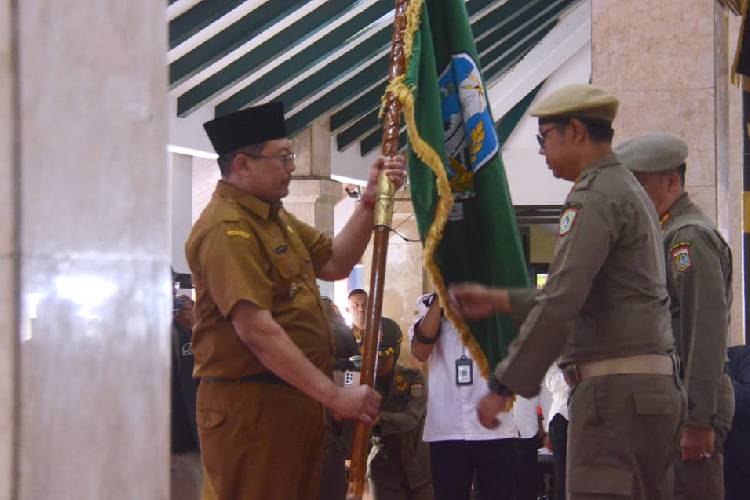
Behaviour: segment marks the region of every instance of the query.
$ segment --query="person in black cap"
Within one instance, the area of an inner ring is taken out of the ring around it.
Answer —
[[[337,419],[330,411],[326,411],[326,429],[321,466],[321,491],[320,498],[326,500],[345,500],[347,489],[347,474],[345,462],[351,451],[352,440],[354,428],[353,422]],[[331,324],[333,333],[335,350],[334,380],[339,387],[348,384],[346,374],[359,370],[352,358],[359,357],[359,350],[357,342],[336,305],[327,297],[323,297]]]
[[[421,439],[425,422],[427,393],[421,371],[397,364],[402,337],[400,329],[382,329],[378,352],[376,387],[383,397],[379,422],[374,429],[372,439],[373,446],[368,461],[368,478],[374,500],[434,500],[434,495],[430,472],[429,445]]]
[[[199,445],[195,418],[196,410],[196,392],[198,381],[192,377],[193,365],[193,355],[191,347],[192,328],[194,324],[194,305],[192,299],[185,295],[177,295],[173,301],[173,319],[171,332],[172,348],[172,360],[171,429],[171,465],[170,469],[171,491],[171,498],[175,500],[198,500],[200,496],[202,477]]]
[[[296,159],[286,134],[282,104],[270,103],[217,118],[203,125],[217,153],[222,176],[211,200],[195,224],[185,248],[196,291],[196,324],[193,336],[195,375],[202,379],[197,398],[197,417],[205,475],[204,495],[222,500],[317,499],[320,493],[319,472],[324,430],[324,406],[343,418],[357,419],[371,426],[377,419],[380,396],[368,387],[338,388],[331,379],[333,352],[330,326],[315,279],[334,280],[345,278],[366,249],[374,222],[373,212],[378,173],[382,170],[398,189],[406,178],[403,156],[381,157],[371,167],[364,196],[346,226],[333,239],[298,220],[283,208],[281,201],[287,194]]]

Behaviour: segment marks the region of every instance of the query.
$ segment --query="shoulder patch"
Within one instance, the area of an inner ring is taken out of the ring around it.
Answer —
[[[234,237],[240,237],[245,239],[249,239],[251,237],[249,233],[245,231],[241,230],[227,230],[226,232],[227,236]]]
[[[680,272],[686,271],[692,267],[692,263],[690,255],[690,242],[679,242],[671,247],[670,254],[672,265],[675,271]]]
[[[580,203],[575,205],[567,206],[563,211],[560,218],[559,227],[559,236],[564,236],[570,232],[573,227],[578,213],[580,209]]]

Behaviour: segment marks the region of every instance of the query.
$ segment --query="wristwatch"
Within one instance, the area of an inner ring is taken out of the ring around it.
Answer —
[[[494,374],[489,377],[488,382],[489,390],[493,393],[502,396],[511,396],[515,393],[512,390],[499,381],[499,380]]]

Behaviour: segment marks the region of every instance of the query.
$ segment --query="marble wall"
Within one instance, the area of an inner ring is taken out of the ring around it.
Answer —
[[[15,48],[16,38],[11,26],[11,21],[15,16],[15,2],[0,0],[0,283],[5,284],[0,290],[0,500],[11,500],[14,486],[15,417],[17,408],[15,388],[17,347],[16,336],[16,243],[15,239],[16,219],[15,191],[16,183],[16,147],[17,90],[14,77],[16,67]]]
[[[413,318],[416,301],[422,294],[432,290],[432,285],[422,268],[422,246],[420,242],[406,241],[392,232],[389,239],[383,298],[383,306],[382,315],[390,318],[397,322],[403,331],[402,345],[400,363],[406,366],[417,367],[421,364],[411,356],[408,335],[408,330]],[[403,189],[396,193],[392,226],[399,233],[410,240],[420,240],[408,189]],[[373,245],[371,241],[362,259],[365,289],[369,289],[370,283]]]
[[[732,109],[739,107],[738,93],[729,89],[726,71],[730,49],[736,42],[736,20],[729,21],[723,7],[714,0],[692,0],[688,2],[664,2],[660,0],[592,0],[592,81],[616,94],[621,104],[615,124],[616,142],[652,130],[668,131],[683,137],[690,146],[687,175],[687,188],[693,198],[717,224],[727,237],[735,255],[741,255],[742,236],[735,221],[740,220],[739,191],[742,184],[738,173],[739,151],[735,145],[741,130],[734,119],[730,125]],[[743,314],[741,285],[742,273],[741,265],[736,261],[733,287],[735,292],[732,333],[735,343],[742,339]]]
[[[169,441],[169,323],[171,315],[166,131],[166,22],[162,3],[105,2],[97,0],[3,0],[0,5],[0,192],[0,279],[6,284],[0,297],[0,341],[0,497],[21,500],[168,499]],[[9,411],[17,420],[11,436],[6,435]],[[15,455],[8,460],[8,443],[15,443]]]
[[[169,218],[171,230],[170,240],[171,244],[171,265],[174,271],[180,273],[190,273],[185,254],[184,246],[193,225],[192,208],[193,156],[174,153],[169,153],[169,171],[170,203]]]

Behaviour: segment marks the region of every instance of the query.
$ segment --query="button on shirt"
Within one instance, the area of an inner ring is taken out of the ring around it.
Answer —
[[[511,412],[499,414],[500,426],[495,429],[487,429],[481,425],[477,417],[477,406],[481,398],[488,393],[487,380],[479,376],[475,362],[473,385],[457,386],[455,378],[455,362],[464,354],[471,360],[470,352],[464,349],[458,334],[450,321],[442,317],[440,326],[441,330],[430,357],[426,362],[428,378],[427,412],[423,440],[427,442],[453,440],[475,441],[508,438],[528,438],[534,436],[538,430],[535,402],[518,396]],[[409,330],[410,340],[414,335],[414,327],[422,320],[428,309],[420,299],[416,305],[416,314],[412,325]]]

